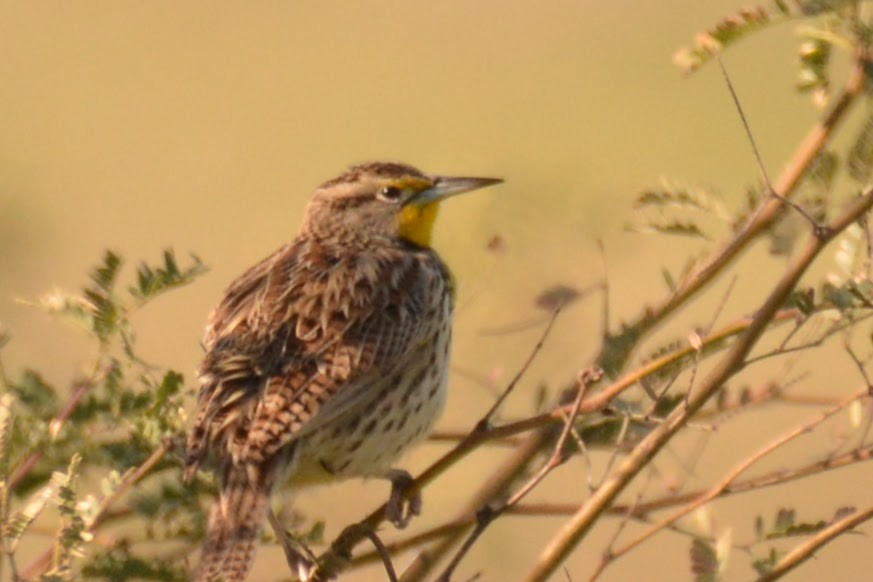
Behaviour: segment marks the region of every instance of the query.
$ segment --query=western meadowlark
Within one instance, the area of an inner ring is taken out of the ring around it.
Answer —
[[[185,461],[185,480],[190,480],[207,455],[212,455],[220,486],[219,500],[213,504],[196,580],[233,582],[244,580],[253,561],[257,536],[269,509],[271,490],[287,480],[293,487],[356,476],[388,478],[393,484],[386,517],[400,527],[418,508],[414,500],[404,509],[400,493],[410,474],[390,466],[403,450],[428,434],[445,403],[454,286],[448,269],[429,243],[439,204],[449,196],[499,183],[499,179],[431,176],[403,163],[378,162],[356,166],[320,186],[310,199],[298,237],[235,279],[210,317],[204,340],[207,353],[199,369],[200,390]]]

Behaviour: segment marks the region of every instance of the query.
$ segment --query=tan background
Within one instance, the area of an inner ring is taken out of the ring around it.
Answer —
[[[3,354],[8,368],[36,367],[60,385],[66,385],[92,349],[79,334],[14,301],[57,288],[77,289],[106,246],[132,261],[157,260],[165,247],[198,254],[213,270],[196,284],[171,294],[137,316],[142,352],[151,360],[191,373],[200,355],[198,341],[206,314],[232,277],[294,235],[310,189],[352,162],[383,158],[401,159],[433,172],[503,176],[507,184],[447,204],[437,228],[436,243],[461,280],[451,399],[443,428],[468,428],[491,401],[493,392],[470,380],[470,373],[506,382],[537,338],[539,327],[520,333],[491,333],[537,317],[534,295],[550,284],[588,285],[603,278],[595,240],[604,239],[609,262],[614,322],[637,313],[642,302],[663,297],[662,265],[677,273],[689,251],[705,247],[693,241],[663,241],[622,232],[634,193],[668,175],[719,188],[731,208],[758,171],[719,72],[712,67],[685,81],[669,61],[673,50],[742,2],[712,1],[488,2],[266,2],[247,4],[204,2],[4,2],[0,27],[0,321],[15,337]],[[807,100],[793,93],[795,40],[790,25],[733,50],[726,59],[772,175],[817,113]],[[794,502],[808,519],[827,519],[838,504],[869,502],[869,469],[840,471],[834,478],[718,503],[715,519],[733,529],[736,544],[752,541],[752,516]],[[538,385],[558,386],[590,361],[599,340],[599,304],[591,301],[568,310],[507,410],[507,417],[529,411]],[[490,530],[461,568],[460,580],[482,571],[484,580],[513,579],[526,570],[562,520],[507,518]],[[677,470],[676,459],[703,450],[690,482],[717,475],[746,449],[811,411],[794,411],[777,420],[763,415],[735,422],[713,437],[693,440],[664,454],[664,471]],[[688,578],[688,539],[667,533],[608,570],[606,580]],[[309,516],[327,518],[328,533],[384,500],[385,484],[355,482],[302,495],[299,505]],[[825,574],[860,579],[856,569],[869,565],[869,539],[850,535],[828,548],[794,580],[818,580]],[[750,311],[784,261],[759,254],[740,275],[724,319]],[[476,481],[460,468],[426,491],[424,526],[450,514]],[[543,488],[538,498],[575,502],[585,495],[584,464],[575,459]],[[570,578],[585,579],[616,525],[607,520],[566,565]],[[709,322],[717,294],[661,337],[683,337],[691,325]],[[261,577],[282,571],[281,554],[273,548],[258,555]],[[418,470],[444,448],[429,444],[407,459],[408,467]],[[751,575],[745,555],[735,552],[728,578],[745,579]],[[477,454],[467,471],[485,471],[499,455],[492,450]],[[503,235],[508,251],[498,258],[484,248],[494,234]],[[803,382],[810,391],[830,390],[815,373]],[[856,388],[856,376],[832,386],[835,392]],[[377,569],[348,579],[380,579]],[[812,458],[801,446],[794,459]]]

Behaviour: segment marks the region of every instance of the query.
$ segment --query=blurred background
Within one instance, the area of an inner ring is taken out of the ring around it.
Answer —
[[[354,162],[385,158],[406,161],[430,172],[504,177],[505,184],[445,204],[437,226],[435,245],[454,270],[460,285],[449,405],[440,428],[468,430],[523,361],[541,333],[544,312],[535,305],[537,294],[556,283],[585,288],[606,276],[597,241],[603,241],[612,294],[610,314],[613,325],[666,295],[660,268],[678,272],[689,255],[711,248],[705,243],[626,233],[635,194],[666,177],[717,188],[729,209],[741,204],[743,189],[760,175],[719,69],[711,66],[685,80],[671,62],[673,52],[742,3],[736,0],[584,2],[571,1],[315,2],[71,2],[61,3],[5,2],[0,30],[0,323],[13,336],[2,357],[10,373],[31,366],[59,385],[68,385],[93,350],[80,333],[19,302],[58,288],[77,290],[106,247],[121,253],[131,267],[142,260],[157,262],[164,248],[198,255],[212,269],[204,278],[159,300],[136,316],[141,353],[151,361],[183,371],[189,381],[202,353],[199,342],[205,318],[229,280],[295,235],[310,190]],[[790,24],[748,40],[725,58],[770,173],[774,176],[819,112],[794,90],[797,39]],[[542,385],[554,392],[597,354],[603,322],[600,298],[589,298],[568,308],[503,415],[509,419],[531,412]],[[754,515],[774,513],[788,493],[807,518],[827,519],[838,505],[858,501],[863,468],[834,472],[821,499],[822,480],[714,504],[715,520],[732,528],[735,544],[752,541]],[[564,519],[507,517],[493,526],[462,565],[458,579],[512,580],[524,573]],[[310,518],[327,520],[327,538],[385,500],[386,484],[354,482],[301,494],[296,505]],[[607,570],[604,579],[688,579],[688,538],[666,533]],[[718,475],[753,445],[779,432],[780,423],[764,426],[749,417],[709,439],[690,480],[699,484]],[[487,472],[505,453],[488,448],[426,490],[422,528],[451,514],[478,484],[474,471]],[[722,321],[750,312],[784,264],[761,246],[739,272]],[[856,572],[869,540],[849,535],[830,546],[792,580],[811,580]],[[587,493],[584,463],[576,458],[556,472],[535,498],[578,503]],[[586,579],[618,523],[605,521],[565,565],[570,579]],[[691,326],[709,324],[721,294],[715,292],[658,335],[662,340],[686,335]],[[280,550],[270,547],[259,554],[255,579],[270,579],[285,566]],[[446,445],[426,444],[404,462],[414,472],[444,451]],[[736,552],[727,579],[752,577],[747,558]],[[858,377],[830,375],[834,391],[857,389]],[[378,567],[348,575],[349,580],[381,580]],[[785,412],[785,427],[810,413]],[[814,368],[804,382],[821,391]],[[495,236],[502,241],[499,251],[487,248]],[[688,450],[664,452],[679,459]]]

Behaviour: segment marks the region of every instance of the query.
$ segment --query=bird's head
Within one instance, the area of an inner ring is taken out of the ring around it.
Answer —
[[[341,175],[321,185],[315,192],[307,208],[303,230],[320,238],[339,236],[345,238],[349,235],[359,239],[388,238],[402,239],[421,247],[429,247],[434,223],[440,203],[448,197],[499,183],[501,179],[487,178],[437,176],[428,175],[411,166],[393,162],[373,162],[352,167]]]

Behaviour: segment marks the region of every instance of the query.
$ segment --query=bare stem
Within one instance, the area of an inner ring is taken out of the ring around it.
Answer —
[[[592,496],[588,499],[548,544],[535,565],[527,575],[526,580],[545,580],[554,572],[590,530],[594,524],[643,467],[647,465],[699,409],[734,375],[744,367],[746,358],[773,318],[795,287],[797,283],[821,251],[837,234],[864,215],[873,205],[873,189],[868,188],[843,214],[826,227],[815,229],[809,240],[757,311],[750,325],[704,379],[685,404],[676,408],[665,421],[654,429],[631,451],[626,459]]]
[[[759,578],[759,582],[767,582],[779,579],[796,568],[814,555],[816,551],[839,536],[855,528],[873,517],[873,504],[859,512],[852,513],[828,526],[797,546],[780,560],[768,573]]]

